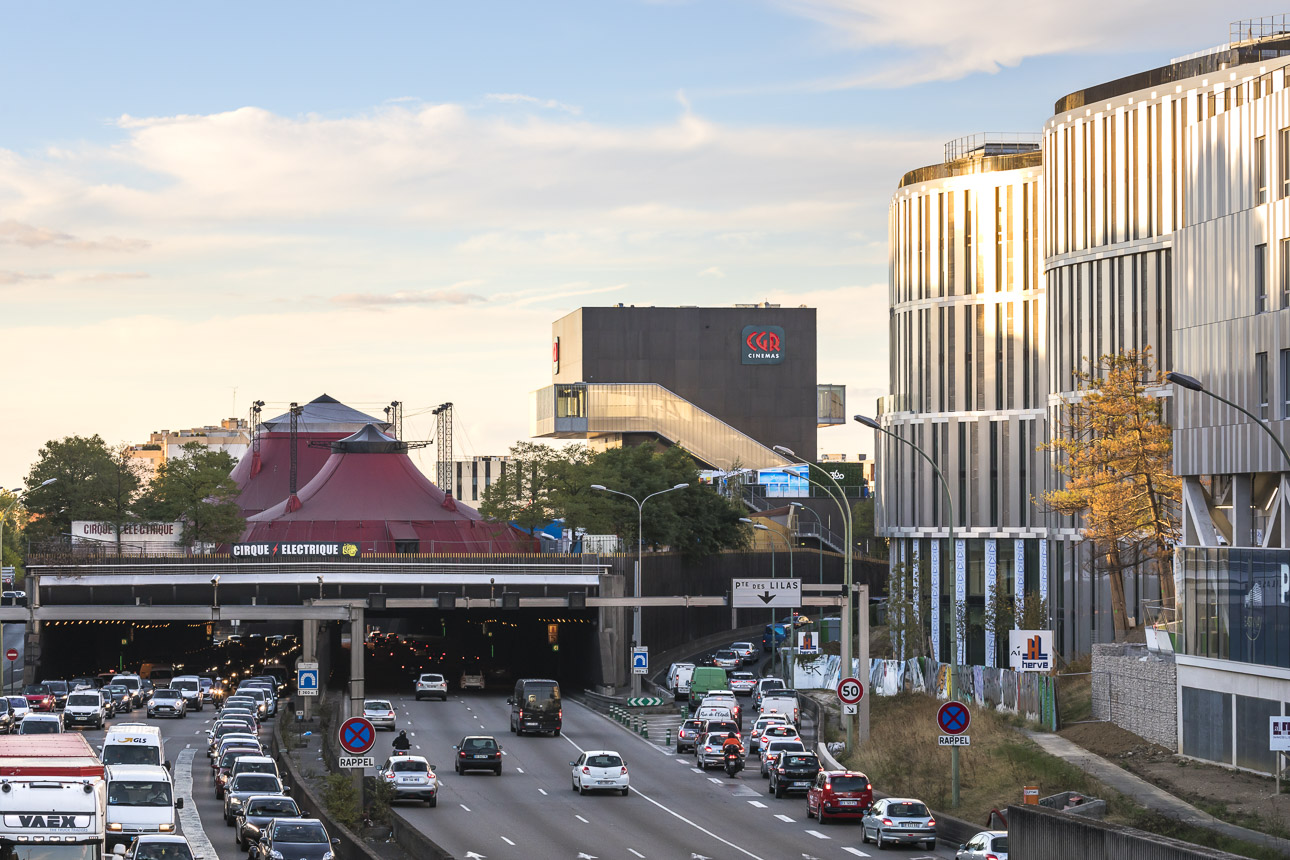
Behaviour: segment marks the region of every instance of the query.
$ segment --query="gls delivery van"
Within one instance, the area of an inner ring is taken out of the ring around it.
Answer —
[[[171,763],[165,758],[163,741],[158,727],[138,723],[118,723],[109,728],[99,755],[104,765],[148,765],[169,768]]]
[[[107,801],[106,812],[108,845],[128,843],[135,837],[144,834],[172,834],[176,832],[176,810],[182,808],[183,800],[175,796],[169,773],[163,767],[138,765],[112,765],[106,767],[107,789]]]

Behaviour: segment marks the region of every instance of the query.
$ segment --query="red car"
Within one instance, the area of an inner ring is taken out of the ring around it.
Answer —
[[[23,694],[27,700],[30,707],[33,711],[53,711],[55,707],[55,697],[50,687],[45,684],[32,684],[24,687]]]
[[[807,817],[818,817],[821,824],[836,818],[862,818],[873,803],[872,784],[864,773],[848,771],[821,771],[807,794]]]

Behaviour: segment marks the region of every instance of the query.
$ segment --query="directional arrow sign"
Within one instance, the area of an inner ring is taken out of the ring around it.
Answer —
[[[627,699],[627,707],[646,707],[659,706],[663,705],[663,699],[656,697],[632,697]]]
[[[785,578],[763,579],[746,579],[734,578],[732,582],[732,606],[736,608],[797,608],[801,606],[801,580]]]

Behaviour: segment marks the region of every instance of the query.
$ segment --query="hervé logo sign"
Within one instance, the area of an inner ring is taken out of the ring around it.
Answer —
[[[749,325],[742,329],[741,340],[742,364],[777,364],[783,362],[784,332],[783,327]]]

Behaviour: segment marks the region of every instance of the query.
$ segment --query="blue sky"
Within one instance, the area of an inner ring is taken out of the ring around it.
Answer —
[[[548,382],[549,322],[582,304],[725,304],[766,300],[820,307],[820,381],[846,383],[851,411],[869,411],[886,388],[886,207],[902,171],[939,160],[944,140],[979,131],[1038,131],[1059,96],[1226,40],[1229,19],[1278,10],[1197,2],[1125,3],[1007,7],[982,2],[843,0],[600,2],[578,3],[236,3],[6,4],[0,54],[0,339],[26,368],[6,375],[11,417],[0,437],[0,486],[19,484],[43,440],[98,432],[110,441],[144,441],[149,431],[212,423],[259,398],[274,404],[328,393],[354,403],[457,404],[464,454],[498,453],[528,434],[528,392]],[[871,451],[870,434],[851,428],[822,431],[821,452]],[[430,420],[415,419],[407,435],[429,436]]]

